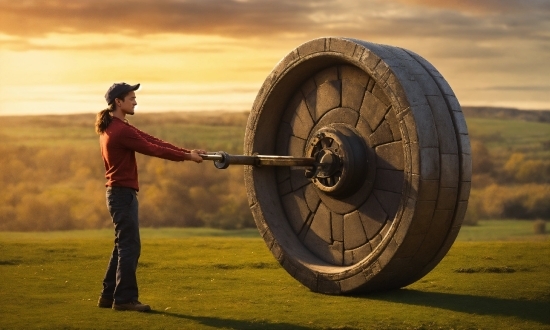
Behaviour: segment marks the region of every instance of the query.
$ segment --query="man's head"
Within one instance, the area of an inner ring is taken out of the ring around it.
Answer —
[[[116,98],[125,98],[122,96],[126,94],[129,92],[139,89],[140,85],[139,83],[135,85],[130,85],[126,83],[122,82],[120,83],[114,83],[108,90],[105,95],[105,98],[108,105],[110,105],[114,102]]]
[[[110,106],[112,110],[116,112],[120,111],[124,115],[128,114],[133,115],[135,106],[137,105],[135,93],[134,91],[140,87],[140,84],[132,85],[123,82],[121,83],[115,83],[110,87],[105,95],[105,99]]]

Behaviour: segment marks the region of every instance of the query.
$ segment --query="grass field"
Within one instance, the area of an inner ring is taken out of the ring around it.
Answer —
[[[211,114],[183,113],[169,113],[155,114],[145,113],[129,118],[134,125],[151,134],[171,142],[184,145],[206,145],[214,150],[218,147],[230,152],[242,152],[242,147],[246,122],[246,113],[215,113]],[[83,115],[20,117],[2,117],[3,125],[0,129],[0,136],[5,143],[15,145],[38,146],[97,146],[98,142],[97,137],[93,130],[94,114]],[[482,139],[490,150],[498,154],[504,153],[508,154],[512,151],[528,153],[537,158],[550,159],[550,152],[544,145],[550,142],[550,124],[507,119],[470,118],[466,117],[470,136],[475,139]]]
[[[227,231],[207,229],[143,229],[142,234],[143,247],[138,273],[141,300],[153,306],[153,312],[144,314],[100,309],[95,307],[112,242],[110,230],[37,233],[0,233],[0,329],[298,329],[550,329],[550,241],[546,238],[522,235],[522,239],[481,241],[495,227],[507,227],[500,234],[509,237],[522,223],[486,221],[475,227],[467,227],[467,237],[460,237],[442,262],[424,278],[404,289],[368,295],[332,296],[313,293],[298,283],[278,265],[255,230]],[[530,224],[522,221],[525,231]]]

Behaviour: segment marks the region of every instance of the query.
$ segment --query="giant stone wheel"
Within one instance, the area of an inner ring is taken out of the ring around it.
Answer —
[[[324,165],[313,171],[298,167],[245,166],[245,180],[250,206],[260,233],[274,256],[289,274],[313,291],[330,294],[377,291],[403,287],[421,278],[436,266],[450,248],[458,233],[467,207],[471,177],[471,160],[468,132],[460,106],[451,88],[439,72],[428,62],[417,54],[401,48],[345,38],[319,38],[301,45],[280,61],[265,81],[253,105],[245,132],[245,155],[261,154],[315,158],[317,163]]]

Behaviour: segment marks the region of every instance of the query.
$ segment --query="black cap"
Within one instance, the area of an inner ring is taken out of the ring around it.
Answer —
[[[137,90],[140,86],[140,84],[132,85],[127,84],[127,83],[122,82],[120,83],[114,83],[108,90],[105,95],[105,99],[106,99],[108,105],[109,105],[114,102],[115,98],[116,98],[121,95],[128,92]]]

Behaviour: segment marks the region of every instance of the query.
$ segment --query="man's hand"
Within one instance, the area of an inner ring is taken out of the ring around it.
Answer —
[[[203,152],[198,152],[203,150],[191,150],[191,151],[189,154],[190,159],[188,160],[191,160],[197,163],[202,163],[203,159],[200,155],[200,153],[205,153]]]
[[[204,150],[200,149],[194,149],[192,150],[191,151],[191,152],[195,152],[199,154],[204,154],[208,153]]]

